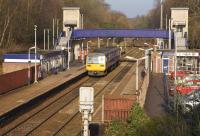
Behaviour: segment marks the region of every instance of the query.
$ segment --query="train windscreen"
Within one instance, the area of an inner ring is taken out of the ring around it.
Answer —
[[[97,56],[93,55],[95,56],[88,56],[88,58],[87,63],[90,64],[105,64],[105,56]]]

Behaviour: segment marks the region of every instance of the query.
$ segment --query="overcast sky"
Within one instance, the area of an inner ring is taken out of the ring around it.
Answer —
[[[129,17],[136,17],[138,15],[143,15],[147,13],[148,13],[149,10],[153,8],[154,4],[154,1],[156,0],[105,0],[109,5],[110,3],[111,9],[115,10],[120,11]]]

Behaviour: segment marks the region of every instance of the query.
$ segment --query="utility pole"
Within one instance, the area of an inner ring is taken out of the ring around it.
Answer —
[[[163,29],[163,0],[161,0],[161,4],[160,2],[161,6],[161,10],[160,21],[160,29]]]

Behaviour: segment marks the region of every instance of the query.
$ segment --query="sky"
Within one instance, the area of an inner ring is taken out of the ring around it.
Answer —
[[[154,4],[154,1],[156,0],[105,0],[107,4],[108,3],[110,5],[112,10],[120,11],[121,12],[125,14],[126,16],[130,18],[135,17],[138,15],[143,15],[147,13],[148,13],[149,10],[153,8]]]

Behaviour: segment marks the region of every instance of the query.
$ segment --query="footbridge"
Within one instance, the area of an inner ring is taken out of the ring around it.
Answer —
[[[110,37],[119,38],[156,38],[169,39],[169,37],[173,37],[169,35],[169,31],[168,30],[152,29],[75,29],[77,30],[73,30],[71,37],[73,39],[90,38],[112,38]]]

